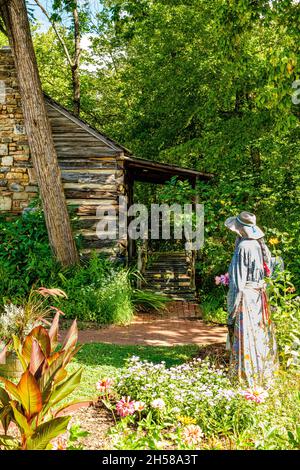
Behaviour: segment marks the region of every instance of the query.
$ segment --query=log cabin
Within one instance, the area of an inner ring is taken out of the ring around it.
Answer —
[[[111,254],[121,253],[127,258],[133,255],[133,242],[126,237],[121,240],[102,240],[97,237],[96,226],[99,221],[96,212],[99,207],[105,210],[118,209],[119,196],[125,196],[128,206],[133,202],[134,182],[139,181],[148,183],[163,184],[175,175],[182,180],[188,180],[194,185],[197,179],[209,180],[212,175],[194,170],[137,158],[127,149],[76,116],[45,94],[45,100],[58,158],[67,204],[73,207],[78,217],[79,232],[82,236],[82,253],[88,252],[93,249]],[[0,213],[21,214],[38,192],[38,188],[25,130],[21,99],[13,57],[9,47],[2,47],[0,53]]]

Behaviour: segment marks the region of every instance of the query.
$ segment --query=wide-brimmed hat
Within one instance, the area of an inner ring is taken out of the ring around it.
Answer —
[[[236,233],[243,238],[258,239],[264,237],[264,233],[256,224],[256,216],[249,212],[243,211],[237,216],[228,218],[225,222],[225,226],[232,231]]]

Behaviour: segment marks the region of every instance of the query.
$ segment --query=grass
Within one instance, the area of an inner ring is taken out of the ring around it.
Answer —
[[[75,371],[79,367],[83,367],[83,374],[80,386],[75,391],[69,398],[82,400],[95,398],[96,394],[95,384],[99,379],[107,377],[114,378],[124,366],[126,359],[133,355],[138,356],[143,360],[147,360],[157,364],[165,360],[167,367],[178,365],[187,361],[199,351],[198,346],[194,345],[175,346],[171,348],[167,347],[141,346],[115,345],[99,343],[92,343],[84,345],[67,369],[71,372]]]

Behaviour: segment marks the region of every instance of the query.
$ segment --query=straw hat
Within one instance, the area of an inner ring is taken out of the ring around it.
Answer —
[[[225,226],[232,231],[238,234],[241,238],[258,239],[264,237],[264,233],[256,224],[256,216],[249,212],[243,211],[237,216],[228,218],[225,222]]]

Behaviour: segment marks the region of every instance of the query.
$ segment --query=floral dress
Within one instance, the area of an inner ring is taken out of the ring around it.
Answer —
[[[270,319],[268,302],[264,284],[264,264],[261,246],[257,240],[238,237],[235,250],[229,270],[228,315],[228,323],[229,329],[232,333],[230,343],[231,354],[230,367],[230,376],[238,378],[240,382],[246,382],[250,387],[265,386],[271,383],[278,367],[277,350],[273,326]]]

